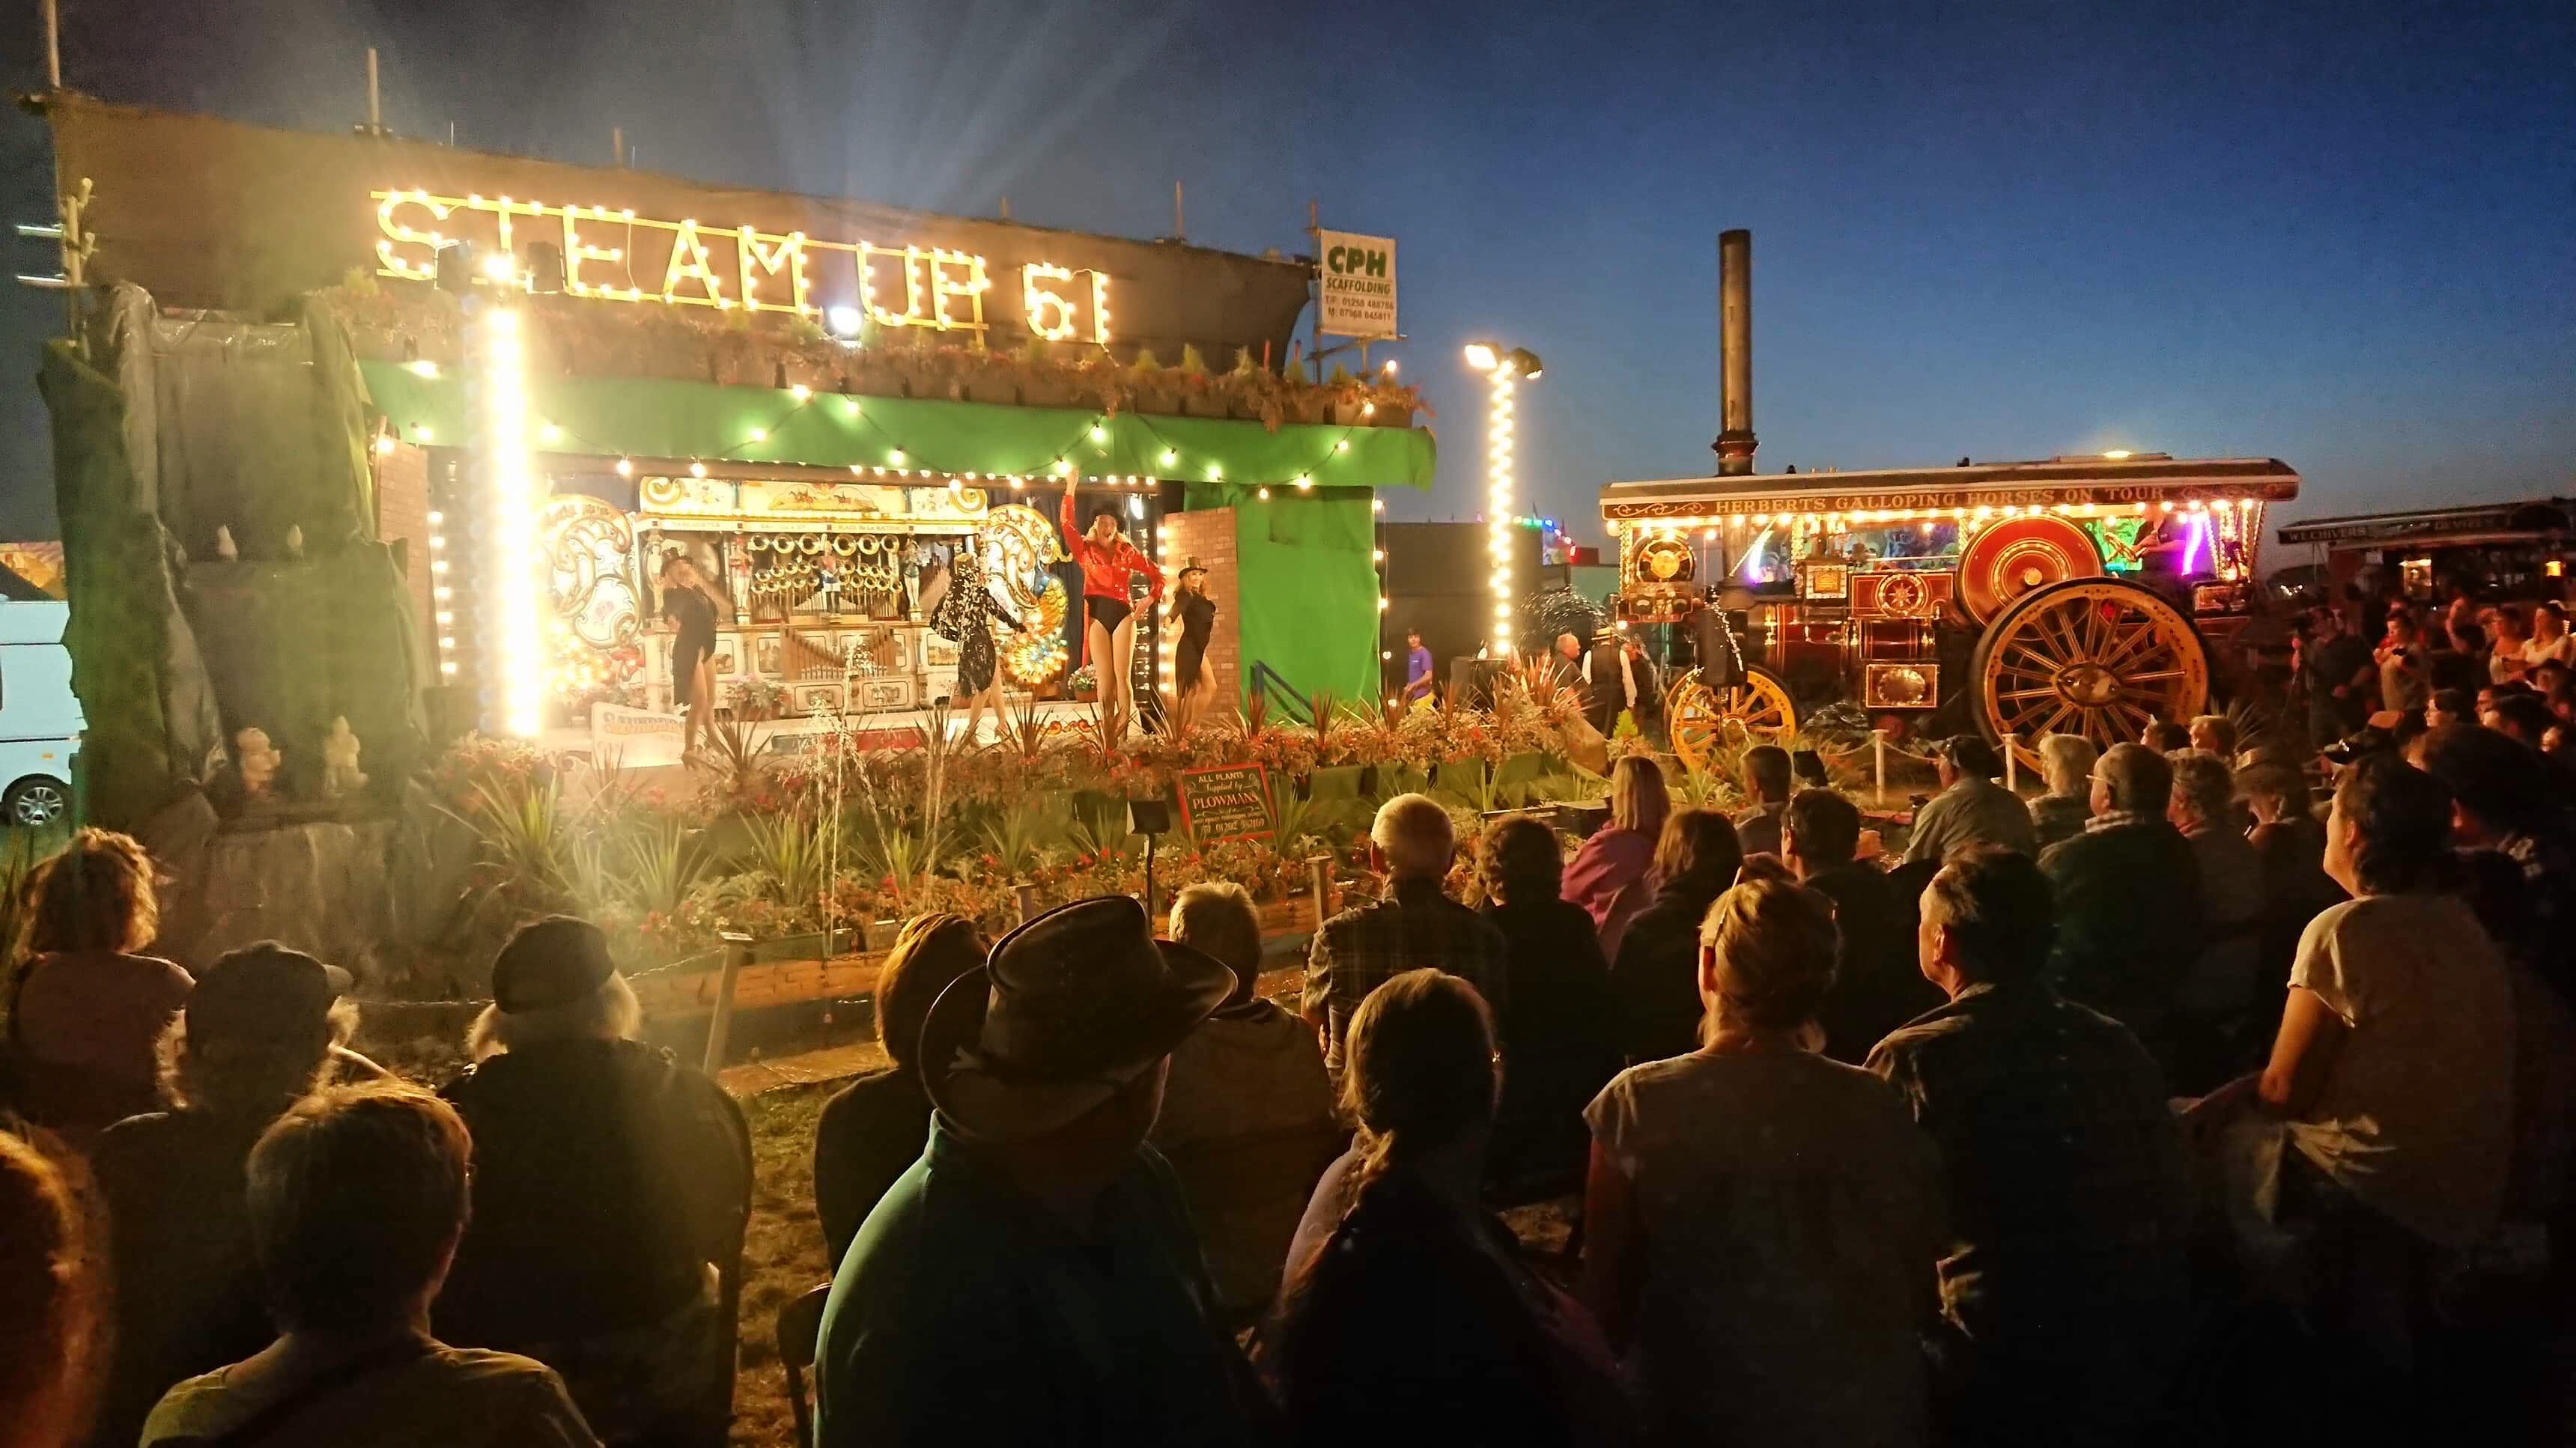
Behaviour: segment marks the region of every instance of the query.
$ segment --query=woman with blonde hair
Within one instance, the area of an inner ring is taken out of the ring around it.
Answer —
[[[1924,1441],[1928,1408],[1916,1327],[1932,1309],[1941,1210],[1935,1153],[1894,1090],[1867,1072],[1823,1058],[1817,1012],[1833,979],[1838,936],[1829,899],[1785,880],[1761,879],[1729,889],[1708,911],[1700,936],[1699,987],[1706,1012],[1699,1052],[1631,1068],[1612,1081],[1587,1113],[1595,1137],[1586,1200],[1585,1297],[1614,1344],[1626,1352],[1661,1420],[1648,1426],[1674,1442],[1915,1444]]]
[[[1359,1124],[1355,1144],[1323,1175],[1289,1252],[1289,1280],[1263,1344],[1260,1363],[1281,1402],[1291,1443],[1325,1445],[1435,1438],[1468,1443],[1595,1444],[1629,1442],[1628,1419],[1607,1348],[1578,1304],[1547,1286],[1524,1262],[1512,1232],[1483,1206],[1482,1186],[1500,1083],[1492,1017],[1472,984],[1427,968],[1397,975],[1370,993],[1351,1020],[1342,1086],[1345,1113]]]
[[[2079,734],[2052,733],[2041,736],[2037,745],[2046,792],[2030,801],[2029,807],[2040,850],[2082,833],[2090,816],[2091,773],[2100,753],[2091,740]]]
[[[170,961],[139,954],[158,934],[159,916],[152,859],[136,840],[120,833],[85,827],[60,852],[38,865],[26,884],[26,928],[21,957],[7,990],[7,1039],[22,1113],[83,1149],[110,1123],[158,1107],[156,1043],[194,985],[191,975]]]
[[[1587,839],[1565,868],[1561,884],[1562,898],[1584,909],[1601,933],[1604,956],[1614,958],[1627,924],[1652,896],[1647,877],[1670,808],[1663,771],[1650,755],[1634,754],[1620,758],[1610,775],[1610,822]]]

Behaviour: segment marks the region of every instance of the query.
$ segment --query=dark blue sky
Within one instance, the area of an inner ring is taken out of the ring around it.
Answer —
[[[1930,464],[2132,446],[2188,455],[2279,455],[2307,476],[2306,513],[2576,490],[2576,6],[2276,3],[1627,5],[1014,3],[1010,0],[803,3],[210,0],[161,8],[144,34],[99,0],[65,0],[69,80],[96,95],[334,129],[360,116],[364,45],[385,51],[389,121],[403,131],[576,160],[605,160],[610,125],[623,124],[645,167],[980,214],[1006,193],[1021,219],[1140,236],[1169,230],[1171,180],[1187,182],[1190,238],[1235,249],[1298,248],[1309,196],[1333,225],[1398,237],[1406,344],[1394,353],[1438,408],[1444,465],[1429,499],[1391,499],[1393,517],[1467,515],[1481,507],[1480,413],[1457,347],[1481,335],[1541,352],[1549,373],[1525,399],[1521,446],[1532,503],[1586,521],[1601,481],[1707,472],[1715,423],[1714,235],[1738,224],[1756,233],[1756,419],[1762,469]],[[51,513],[29,373],[50,302],[21,293],[0,312],[0,530],[42,530]],[[0,116],[0,180],[14,220],[40,213],[45,181],[41,127]],[[13,89],[34,80],[35,0],[0,0],[0,62]]]

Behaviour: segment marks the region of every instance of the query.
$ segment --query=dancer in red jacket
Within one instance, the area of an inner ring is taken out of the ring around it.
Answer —
[[[1087,530],[1077,528],[1076,483],[1069,478],[1062,503],[1061,524],[1067,548],[1083,572],[1084,660],[1093,665],[1105,736],[1112,741],[1124,738],[1133,710],[1130,686],[1135,627],[1129,593],[1132,574],[1141,573],[1148,579],[1151,603],[1159,604],[1165,583],[1162,573],[1150,559],[1124,537],[1115,502],[1092,513]]]

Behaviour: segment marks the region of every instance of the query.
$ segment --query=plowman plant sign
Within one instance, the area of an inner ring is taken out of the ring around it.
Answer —
[[[1361,338],[1391,337],[1397,334],[1397,302],[1394,239],[1319,230],[1321,269],[1321,330],[1337,335]]]

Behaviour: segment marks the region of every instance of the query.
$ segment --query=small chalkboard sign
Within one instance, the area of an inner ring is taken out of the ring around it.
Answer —
[[[1179,771],[1177,782],[1183,830],[1198,844],[1224,840],[1267,839],[1273,835],[1274,823],[1266,771],[1256,764],[1236,764]]]

